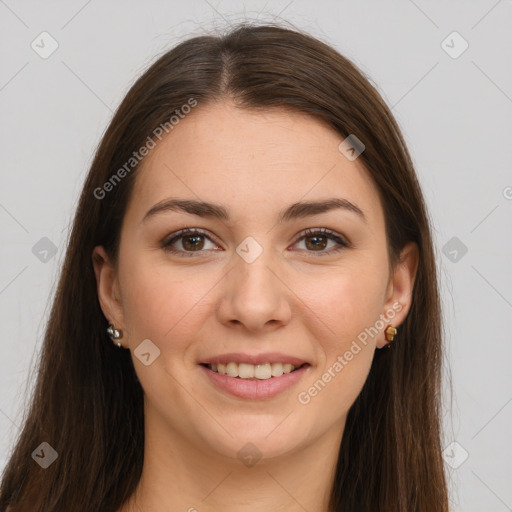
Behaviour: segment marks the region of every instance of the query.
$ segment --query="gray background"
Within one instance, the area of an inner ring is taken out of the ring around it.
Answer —
[[[1,68],[0,72],[1,148],[0,221],[0,466],[4,466],[8,449],[23,417],[23,406],[66,245],[68,226],[95,147],[113,112],[136,77],[158,55],[183,38],[249,18],[265,21],[284,19],[331,44],[358,64],[376,83],[404,131],[432,215],[445,312],[447,347],[445,374],[453,383],[453,394],[445,387],[445,459],[450,476],[453,511],[512,511],[512,385],[510,332],[512,316],[511,222],[512,218],[512,120],[512,5],[510,1],[334,1],[310,2],[299,0],[234,2],[218,0],[127,2],[101,1],[35,2],[0,1]],[[59,45],[55,52],[43,60],[40,54],[51,49],[52,40],[42,32],[46,30]]]

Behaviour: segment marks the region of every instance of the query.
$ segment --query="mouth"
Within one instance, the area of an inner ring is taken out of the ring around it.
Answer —
[[[273,363],[253,364],[231,363],[203,363],[199,365],[208,381],[214,389],[224,394],[247,400],[268,400],[294,388],[310,373],[310,363],[304,363],[299,366],[295,366],[290,363]]]
[[[217,374],[239,379],[248,380],[266,380],[278,378],[284,375],[295,372],[310,365],[306,363],[296,366],[290,363],[283,363],[277,362],[271,363],[255,364],[230,362],[226,364],[220,363],[203,363],[200,365],[206,368]]]

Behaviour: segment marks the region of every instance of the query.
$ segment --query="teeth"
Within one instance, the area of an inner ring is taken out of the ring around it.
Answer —
[[[254,378],[255,376],[255,367],[254,365],[246,364],[242,363],[237,365],[236,363],[230,363],[228,364],[233,365],[235,375],[230,375],[234,377],[247,378]]]
[[[292,364],[288,363],[287,363],[283,365],[283,372],[285,373],[289,373],[295,368]]]
[[[282,363],[270,363],[255,365],[244,363],[236,364],[238,363],[230,362],[226,364],[209,364],[208,368],[220,374],[232,377],[238,377],[244,379],[249,379],[254,378],[262,380],[267,380],[273,377],[279,377],[285,373],[289,373],[296,369],[296,367],[289,363],[282,364]]]
[[[237,377],[238,375],[238,370],[239,372],[237,365],[234,363],[228,363],[225,368],[225,373],[230,376],[233,377]]]

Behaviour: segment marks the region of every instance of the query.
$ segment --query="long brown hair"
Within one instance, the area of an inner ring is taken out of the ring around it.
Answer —
[[[141,476],[144,446],[143,391],[136,376],[129,351],[119,351],[106,336],[107,322],[99,305],[91,257],[94,246],[102,244],[113,261],[117,261],[121,223],[132,188],[138,164],[98,200],[98,192],[162,124],[192,98],[200,105],[230,97],[243,109],[289,108],[322,119],[344,137],[354,133],[366,146],[360,157],[376,184],[383,205],[390,261],[395,266],[401,249],[411,240],[419,246],[419,262],[411,307],[391,350],[377,350],[366,383],[347,416],[331,497],[331,509],[337,512],[448,512],[448,495],[441,450],[441,418],[442,322],[437,275],[429,217],[412,162],[397,123],[382,98],[357,67],[330,46],[302,32],[272,24],[256,25],[245,23],[220,36],[203,35],[186,40],[160,57],[134,84],[118,108],[99,145],[81,193],[40,356],[37,381],[24,424],[3,475],[0,490],[0,510],[54,512],[66,510],[114,512],[133,492]],[[44,470],[30,456],[42,442],[48,442],[58,454],[56,461]]]

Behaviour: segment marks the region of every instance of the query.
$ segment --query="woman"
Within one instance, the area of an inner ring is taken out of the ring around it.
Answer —
[[[429,220],[421,190],[399,128],[379,94],[355,66],[329,46],[305,34],[276,26],[241,25],[222,37],[197,37],[184,42],[158,59],[131,88],[104,135],[83,188],[60,281],[47,328],[32,406],[1,483],[0,509],[13,511],[88,511],[233,510],[446,512],[448,499],[440,445],[441,312]]]

